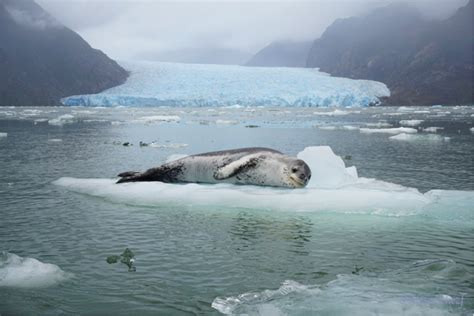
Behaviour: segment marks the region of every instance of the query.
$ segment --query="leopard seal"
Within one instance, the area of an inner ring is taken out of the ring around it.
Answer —
[[[143,172],[132,171],[120,173],[118,183],[142,181],[159,181],[167,183],[227,183],[292,188],[301,188],[306,186],[311,177],[311,171],[308,165],[302,160],[285,155],[278,151],[267,148],[253,147],[204,153],[189,156],[166,163],[158,167],[149,169]]]

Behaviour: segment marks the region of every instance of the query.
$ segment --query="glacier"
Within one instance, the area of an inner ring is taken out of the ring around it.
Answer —
[[[283,67],[273,68],[248,67],[233,65],[214,65],[188,64],[142,61],[121,61],[121,65],[130,72],[130,76],[124,84],[96,94],[82,95],[74,95],[60,99],[63,104],[69,106],[98,106],[102,107],[121,106],[170,106],[175,107],[192,106],[203,107],[226,106],[287,106],[344,107],[376,105],[380,103],[380,98],[390,96],[390,92],[386,85],[381,82],[334,77],[312,68],[287,68]]]

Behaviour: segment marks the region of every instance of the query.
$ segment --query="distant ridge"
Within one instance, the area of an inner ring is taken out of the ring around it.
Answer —
[[[304,41],[300,42],[290,41],[275,41],[262,49],[253,56],[245,65],[248,66],[273,67],[305,67],[309,51],[312,45],[312,41]]]
[[[474,103],[473,85],[473,0],[461,8],[449,19],[442,21],[425,21],[419,12],[408,5],[393,5],[378,9],[365,16],[336,20],[313,45],[310,51],[307,62],[307,67],[317,67],[333,75],[359,79],[368,79],[384,82],[391,89],[391,96],[387,104],[427,105],[436,104],[470,104]]]
[[[0,0],[0,106],[27,106],[60,105],[59,99],[69,95],[85,93],[96,93],[120,84],[126,80],[128,73],[114,61],[109,58],[101,51],[93,48],[76,33],[64,26],[32,0]]]

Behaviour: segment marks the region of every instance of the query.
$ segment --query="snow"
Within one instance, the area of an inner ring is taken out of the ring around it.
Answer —
[[[249,67],[230,65],[210,65],[149,62],[125,61],[120,64],[132,73],[125,83],[97,94],[72,96],[61,99],[64,105],[77,106],[203,106],[209,107],[216,106],[225,106],[234,108],[238,106],[316,106],[324,107],[343,106],[366,106],[379,103],[379,98],[389,96],[390,92],[385,84],[374,81],[332,77],[315,69],[305,68],[269,68]],[[335,112],[331,115],[339,115],[344,114]]]
[[[402,120],[398,123],[403,126],[410,126],[412,127],[420,125],[424,120],[417,120],[413,119],[411,120]]]
[[[0,252],[0,287],[19,287],[24,288],[45,287],[53,285],[65,280],[71,275],[63,271],[56,265],[48,263],[44,263],[34,258],[24,258],[12,253],[4,252]]]
[[[410,134],[417,133],[417,130],[413,128],[399,127],[401,128],[360,128],[360,132],[363,133],[379,133],[396,134],[403,133]]]
[[[157,182],[141,182],[116,184],[116,179],[96,179],[60,178],[53,183],[74,192],[103,198],[112,202],[136,205],[169,207],[169,205],[178,205],[190,207],[215,207],[231,210],[235,208],[255,209],[290,212],[314,212],[327,211],[343,213],[372,214],[386,216],[407,216],[434,209],[440,205],[445,209],[443,202],[445,200],[454,205],[459,200],[468,205],[474,201],[474,194],[469,191],[457,193],[453,196],[450,191],[434,194],[430,191],[424,194],[415,189],[374,179],[358,177],[356,167],[346,167],[343,160],[332,152],[330,146],[306,147],[297,157],[305,160],[312,170],[312,178],[307,187],[302,189],[290,189],[224,184],[173,184]],[[170,159],[175,159],[181,156],[175,156]]]

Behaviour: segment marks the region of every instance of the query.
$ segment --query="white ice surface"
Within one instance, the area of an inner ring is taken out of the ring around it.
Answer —
[[[399,127],[401,128],[360,128],[359,132],[364,133],[381,133],[394,134],[405,133],[410,134],[417,133],[417,130],[413,128],[403,127]]]
[[[139,62],[123,61],[121,65],[132,73],[124,84],[102,92],[98,94],[70,96],[62,99],[64,105],[103,106],[222,106],[319,106],[323,107],[338,106],[365,106],[378,103],[380,97],[390,96],[390,92],[384,83],[372,81],[333,77],[329,75],[310,68],[271,68],[247,67],[231,65],[207,65],[152,62]]]
[[[433,133],[437,133],[439,129],[440,130],[442,130],[445,128],[441,127],[425,127],[427,128],[423,128],[423,132]]]
[[[53,285],[65,280],[71,276],[70,274],[63,271],[56,265],[48,263],[44,263],[34,258],[22,257],[15,254],[4,251],[0,253],[0,287],[17,287],[26,288],[45,287]]]
[[[420,125],[425,120],[418,120],[412,119],[410,120],[402,120],[398,123],[403,126],[408,126],[412,127]]]
[[[149,206],[183,205],[188,206],[208,206],[287,211],[305,211],[309,212],[330,211],[348,213],[375,214],[389,216],[402,216],[416,214],[432,207],[449,198],[451,194],[439,195],[434,198],[430,192],[423,194],[416,189],[382,181],[358,177],[356,167],[346,168],[341,158],[335,155],[329,147],[325,146],[318,147],[308,147],[298,154],[299,158],[305,160],[312,170],[312,178],[307,187],[302,189],[290,189],[224,184],[170,184],[158,182],[141,182],[116,184],[116,179],[83,179],[64,177],[54,181],[54,184],[65,188],[71,191],[103,198],[113,202]],[[472,202],[474,193],[466,190],[465,195],[467,199],[467,205]]]
[[[8,133],[2,132],[0,132],[0,138],[3,137],[7,137],[8,135]]]
[[[439,135],[434,135],[432,134],[426,135],[410,134],[402,133],[394,136],[389,137],[389,139],[393,140],[404,141],[421,141],[436,142],[449,141],[451,137],[446,137]]]

